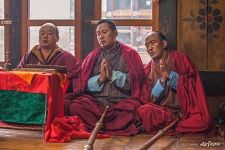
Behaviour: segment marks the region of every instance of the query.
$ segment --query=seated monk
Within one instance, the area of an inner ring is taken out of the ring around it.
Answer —
[[[147,82],[144,81],[145,73],[144,75],[143,65],[139,56],[135,50],[116,40],[118,33],[115,24],[109,20],[100,20],[97,25],[96,33],[100,47],[90,53],[84,60],[82,66],[82,86],[84,93],[71,101],[69,99],[65,104],[66,115],[74,115],[80,117],[86,128],[89,132],[94,129],[96,123],[100,118],[104,110],[106,105],[110,106],[106,114],[104,121],[103,133],[114,135],[133,135],[139,132],[139,127],[140,122],[137,116],[137,108],[141,105],[140,100],[141,90],[143,84]]]
[[[181,112],[182,116],[175,129],[175,132],[180,133],[206,133],[212,126],[212,119],[209,114],[207,105],[206,98],[198,71],[195,68],[188,56],[181,52],[175,50],[170,52],[167,48],[167,41],[164,35],[159,32],[155,31],[150,33],[146,36],[145,43],[146,48],[148,53],[152,59],[144,68],[151,88],[150,89],[148,101],[146,104],[141,106],[138,110],[139,116],[142,121],[142,124],[146,132],[150,132],[160,128],[164,127],[174,120],[176,115]]]
[[[70,82],[69,87],[67,90],[68,93],[73,92],[78,92],[79,90],[80,85],[77,83],[80,83],[79,80],[81,68],[80,64],[76,58],[70,53],[64,50],[57,45],[57,43],[59,39],[59,32],[57,26],[51,23],[46,23],[41,26],[41,27],[39,31],[39,45],[35,45],[29,52],[27,52],[20,62],[18,66],[18,68],[25,68],[27,64],[31,64],[50,65],[54,65],[65,66],[67,69],[67,78],[68,78]]]

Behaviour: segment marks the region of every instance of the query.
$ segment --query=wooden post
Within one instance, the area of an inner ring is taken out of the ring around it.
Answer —
[[[97,135],[101,128],[102,128],[103,124],[104,118],[109,107],[110,106],[106,106],[106,107],[99,121],[97,122],[95,127],[91,135],[88,140],[87,144],[85,145],[83,150],[93,150],[93,145],[95,141]]]

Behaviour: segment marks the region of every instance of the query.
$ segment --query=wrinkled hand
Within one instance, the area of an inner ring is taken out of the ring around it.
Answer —
[[[107,79],[110,80],[111,80],[112,76],[112,69],[107,59],[105,59],[104,67],[106,72]]]
[[[153,0],[153,3],[157,3],[161,0]]]
[[[162,76],[161,83],[165,83],[169,78],[169,74],[171,70],[168,68],[170,68],[161,58],[160,63],[160,69]]]
[[[103,59],[101,63],[100,72],[100,76],[99,81],[102,83],[104,83],[107,79],[106,71],[105,66],[105,59]]]

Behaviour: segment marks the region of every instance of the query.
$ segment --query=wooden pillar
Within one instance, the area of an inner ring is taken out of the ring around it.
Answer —
[[[21,52],[20,54],[21,48],[21,5],[22,1],[20,0],[10,0],[9,3],[10,6],[9,7],[10,17],[12,21],[12,23],[9,34],[10,34],[10,38],[9,36],[10,42],[10,62],[14,68],[15,67],[16,67],[21,58]]]
[[[94,1],[96,0],[82,0],[81,9],[82,9],[81,13],[82,23],[82,29],[81,34],[82,32],[81,40],[82,44],[81,53],[81,59],[83,60],[91,51],[94,47],[94,38],[93,40],[94,35],[92,35],[96,32],[93,32],[94,28],[94,27],[91,23],[91,21],[94,15]]]
[[[159,5],[159,24],[160,28],[159,28],[162,33],[165,34],[166,37],[168,41],[169,46],[168,44],[169,49],[177,49],[177,29],[177,0],[160,0]]]

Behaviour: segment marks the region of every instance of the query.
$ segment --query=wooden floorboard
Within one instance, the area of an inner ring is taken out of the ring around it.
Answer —
[[[43,135],[42,131],[33,131],[13,129],[8,129],[0,128],[0,150],[83,150],[84,145],[86,144],[87,140],[81,139],[74,139],[68,143],[52,143],[44,142]],[[149,149],[154,150],[197,150],[201,149],[212,150],[216,149],[217,150],[225,150],[225,144],[224,139],[217,135],[212,138],[208,138],[204,136],[197,135],[195,136],[181,136],[179,137],[165,136],[161,138]],[[137,150],[139,146],[140,146],[150,139],[153,135],[140,134],[132,137],[125,137],[115,136],[110,138],[104,139],[96,139],[94,146],[94,150]],[[203,144],[210,144],[210,146],[203,146]],[[224,126],[222,129],[224,130]]]

